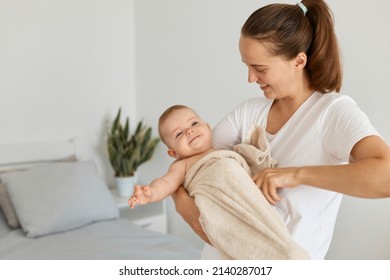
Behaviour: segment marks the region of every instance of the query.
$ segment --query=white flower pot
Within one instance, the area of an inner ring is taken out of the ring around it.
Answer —
[[[127,197],[132,196],[134,187],[137,183],[137,174],[133,175],[135,176],[125,177],[116,177],[115,179],[117,191],[118,196]]]

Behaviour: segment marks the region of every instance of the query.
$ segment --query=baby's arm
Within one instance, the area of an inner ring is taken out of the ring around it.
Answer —
[[[143,186],[135,186],[133,195],[129,198],[128,203],[132,209],[137,204],[144,204],[159,201],[167,197],[177,190],[178,187],[183,184],[185,175],[185,160],[179,160],[181,161],[176,161],[170,165],[167,173],[163,176],[152,181],[149,185]]]

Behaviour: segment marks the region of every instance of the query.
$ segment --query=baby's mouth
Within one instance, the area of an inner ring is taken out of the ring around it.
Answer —
[[[196,135],[196,136],[191,139],[190,138],[189,144],[190,144],[201,135]]]

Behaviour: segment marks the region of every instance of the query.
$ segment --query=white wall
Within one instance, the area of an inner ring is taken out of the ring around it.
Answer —
[[[152,124],[157,122],[157,118],[166,107],[175,103],[182,103],[192,106],[207,120],[213,125],[237,104],[251,96],[261,95],[257,87],[247,83],[246,68],[241,61],[237,46],[240,27],[251,12],[263,5],[275,1],[193,0],[139,0],[135,2],[136,22],[136,56],[137,104],[138,114]],[[386,13],[390,10],[390,2],[386,0],[372,0],[369,5],[364,1],[344,1],[328,0],[336,19],[336,27],[343,53],[345,76],[343,93],[351,95],[367,114],[388,143],[390,143],[389,111],[390,97],[387,84],[389,75],[390,51],[390,20]],[[342,205],[334,238],[328,257],[334,259],[390,259],[390,223],[385,214],[390,212],[390,199],[376,200],[369,200],[346,197]],[[171,160],[165,154],[164,146],[160,145],[154,161],[144,166],[141,176],[145,179],[163,174]],[[199,247],[202,243],[175,212],[172,202],[170,200],[169,209],[170,221],[169,228],[172,233],[186,237]],[[287,0],[283,2],[294,4],[298,1]]]
[[[74,138],[82,139],[89,155],[95,158],[108,180],[112,180],[112,173],[104,153],[105,120],[111,120],[115,115],[119,106],[123,106],[123,111],[134,119],[136,115],[135,110],[134,38],[134,1],[118,0],[113,1],[101,0],[57,0],[53,1],[41,0],[0,0],[0,142],[53,141]]]

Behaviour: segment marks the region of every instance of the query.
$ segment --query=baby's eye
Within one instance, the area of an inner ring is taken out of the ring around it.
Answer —
[[[198,121],[194,121],[193,123],[192,121],[192,126],[196,126],[199,122]]]
[[[176,139],[180,137],[182,134],[182,132],[178,132],[175,136]]]

